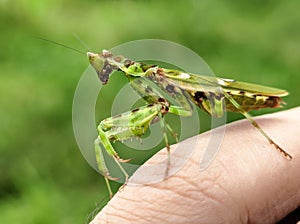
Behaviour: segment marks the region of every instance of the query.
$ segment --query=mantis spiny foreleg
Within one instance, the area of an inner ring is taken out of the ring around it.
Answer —
[[[168,104],[165,100],[152,105],[147,105],[119,115],[105,119],[99,124],[98,129],[98,136],[95,142],[95,148],[96,158],[99,170],[104,175],[109,191],[111,197],[112,195],[111,189],[108,180],[115,180],[119,178],[111,177],[103,156],[101,149],[99,144],[101,143],[105,149],[109,156],[113,157],[125,177],[125,185],[128,180],[129,176],[120,163],[129,161],[130,160],[125,160],[119,157],[118,153],[114,149],[110,141],[121,141],[129,139],[133,137],[139,137],[143,135],[147,130],[156,117],[161,117],[168,112]]]

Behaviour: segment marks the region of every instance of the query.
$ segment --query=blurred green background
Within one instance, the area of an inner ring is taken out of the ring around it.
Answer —
[[[195,1],[123,1],[25,0],[0,0],[0,25],[1,29],[0,42],[0,154],[0,223],[84,223],[95,208],[100,207],[107,194],[103,179],[86,162],[78,149],[72,130],[72,100],[77,83],[88,64],[87,57],[34,38],[37,36],[60,42],[85,51],[83,45],[73,36],[74,32],[94,51],[111,48],[121,43],[144,38],[155,38],[173,41],[188,47],[202,56],[218,76],[287,89],[291,95],[285,98],[287,104],[285,108],[291,108],[300,105],[298,97],[300,93],[300,12],[300,2],[296,0],[280,1]],[[120,88],[118,79],[110,82],[109,91],[116,91]],[[230,114],[228,120],[233,121],[242,116]],[[252,114],[266,113],[272,110],[263,110]]]

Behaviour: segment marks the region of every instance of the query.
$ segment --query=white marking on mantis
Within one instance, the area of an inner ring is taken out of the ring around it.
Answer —
[[[270,97],[266,96],[256,96],[256,100],[259,101],[260,100],[265,101]]]
[[[218,79],[218,84],[221,85],[226,86],[233,82],[235,82],[235,80],[231,79],[218,78],[217,81]]]
[[[242,95],[240,91],[238,90],[232,90],[229,92],[233,95]]]
[[[179,77],[178,75],[179,78],[186,79],[190,78],[190,75],[186,73],[180,73]]]
[[[253,98],[255,94],[247,92],[246,91],[244,95],[247,97],[252,98]]]

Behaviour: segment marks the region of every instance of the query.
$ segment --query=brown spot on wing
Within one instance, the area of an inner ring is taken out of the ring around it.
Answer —
[[[170,93],[174,93],[175,91],[175,87],[172,85],[168,84],[166,87],[166,90]]]

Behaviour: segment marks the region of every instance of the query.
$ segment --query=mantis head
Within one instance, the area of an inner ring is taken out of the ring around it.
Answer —
[[[113,56],[111,52],[104,50],[103,49],[102,53],[95,53],[87,52],[87,54],[89,61],[91,65],[95,70],[102,84],[106,84],[108,81],[110,73],[111,74],[119,68],[115,65]]]
[[[126,76],[142,77],[150,73],[156,72],[156,71],[158,67],[155,65],[150,65],[140,62],[135,62],[131,60],[119,55],[115,56],[110,52],[106,50],[103,50],[102,53],[94,53],[88,52],[87,54],[89,61],[91,65],[95,70],[102,84],[106,84],[108,81],[109,77],[113,72],[119,70],[124,72]]]

